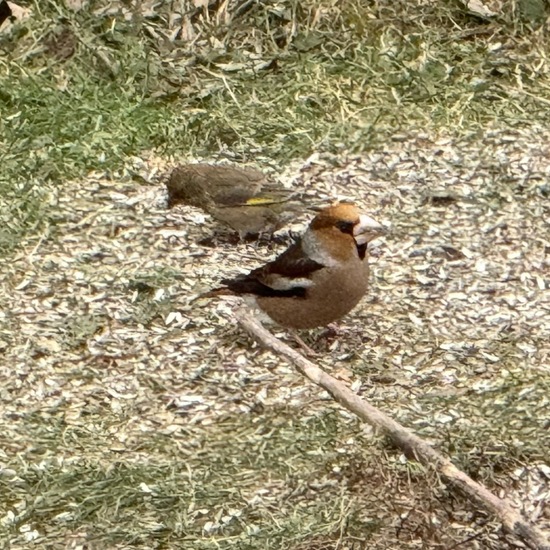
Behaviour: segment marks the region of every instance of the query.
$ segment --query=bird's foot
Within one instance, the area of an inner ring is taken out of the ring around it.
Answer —
[[[243,242],[241,238],[235,233],[215,233],[207,237],[201,239],[196,243],[202,246],[210,248],[216,248],[221,245],[230,245],[235,246]]]
[[[318,341],[323,339],[329,341],[331,341],[344,335],[350,332],[349,329],[343,328],[335,323],[330,323],[319,335],[317,339]]]
[[[335,323],[331,323],[325,327],[325,329],[315,338],[315,347],[319,346],[328,350],[332,350],[336,349],[346,340],[357,338],[357,334],[353,329],[340,326]]]
[[[314,358],[319,356],[319,353],[314,350],[309,346],[294,332],[292,332],[292,336],[295,341],[307,357]]]

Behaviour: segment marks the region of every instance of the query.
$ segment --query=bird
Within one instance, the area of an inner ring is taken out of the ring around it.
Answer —
[[[365,214],[353,203],[338,202],[322,209],[314,218],[303,235],[299,238],[284,252],[272,261],[245,274],[221,280],[221,286],[208,292],[206,296],[234,295],[241,296],[252,302],[275,323],[287,329],[310,329],[329,325],[349,313],[359,302],[367,291],[369,274],[367,244],[385,232],[383,226]]]
[[[166,183],[169,207],[181,203],[199,208],[211,215],[214,219],[238,233],[241,239],[263,235],[271,235],[285,225],[296,216],[296,212],[303,207],[297,193],[293,193],[279,185],[268,181],[263,173],[255,169],[226,165],[217,165],[202,163],[178,165],[171,173]]]

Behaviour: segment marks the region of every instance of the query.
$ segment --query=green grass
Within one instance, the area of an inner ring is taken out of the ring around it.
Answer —
[[[120,179],[129,158],[152,152],[162,157],[219,159],[224,157],[278,167],[316,152],[368,151],[397,134],[426,129],[470,136],[490,126],[519,127],[550,122],[550,82],[547,55],[550,39],[526,4],[505,3],[502,13],[489,22],[467,13],[459,2],[284,1],[251,3],[243,13],[217,13],[225,3],[212,7],[207,15],[185,3],[196,36],[191,40],[166,40],[171,32],[169,2],[145,18],[137,11],[92,12],[91,8],[74,12],[56,2],[26,2],[33,16],[16,25],[11,34],[0,36],[0,255],[12,255],[27,241],[55,239],[59,215],[55,203],[58,186],[76,186],[93,170]],[[117,410],[103,391],[84,389],[77,422],[60,394],[58,407],[47,411],[22,410],[16,422],[22,438],[0,435],[0,539],[2,548],[27,548],[26,532],[37,530],[36,548],[68,547],[77,541],[89,548],[213,548],[318,550],[352,548],[382,534],[376,511],[391,507],[391,518],[414,517],[397,537],[403,545],[424,538],[432,547],[449,548],[465,537],[448,525],[448,509],[470,510],[460,498],[444,500],[438,482],[416,464],[399,462],[380,440],[365,436],[358,424],[343,421],[335,411],[301,418],[300,411],[267,408],[259,414],[231,415],[214,425],[181,427],[171,435],[133,428],[135,418],[148,417],[147,406],[129,399]],[[456,407],[477,425],[451,425],[448,445],[440,444],[464,469],[491,486],[498,472],[508,473],[525,460],[541,460],[548,426],[531,422],[533,433],[525,435],[523,419],[546,406],[547,387],[514,376],[488,399],[485,393],[444,398],[418,397],[421,415]],[[76,304],[57,344],[84,364],[61,376],[77,395],[88,378],[109,376],[110,360],[125,366],[124,357],[90,357],[86,352],[91,337],[109,328],[109,317],[80,311]],[[161,267],[115,283],[139,294],[128,311],[129,324],[148,326],[178,306],[154,299],[153,290],[178,280],[178,273]],[[62,29],[74,38],[74,53],[64,59],[51,45]],[[195,390],[194,380],[185,378],[186,387],[165,389],[151,401],[163,410],[167,394]],[[524,384],[534,386],[526,411],[517,396]],[[6,346],[11,340],[9,318],[1,326]],[[115,440],[120,426],[131,435],[123,444]],[[38,363],[42,352],[28,338],[32,357]],[[431,524],[430,513],[446,526],[440,532]],[[154,394],[156,381],[152,372],[146,381]],[[82,272],[96,269],[81,258]],[[402,504],[386,495],[403,495]],[[92,2],[94,11],[109,3]],[[48,336],[46,319],[39,327]],[[509,430],[501,434],[499,419]]]
[[[54,2],[30,3],[33,16],[17,25],[11,35],[1,36],[0,105],[1,193],[6,203],[2,217],[13,222],[0,234],[0,247],[8,252],[26,235],[48,225],[49,208],[43,204],[48,185],[84,177],[91,169],[113,173],[123,167],[127,158],[154,148],[159,155],[214,158],[228,154],[251,161],[258,153],[275,164],[309,156],[313,151],[366,150],[394,133],[416,128],[454,128],[456,132],[474,131],[489,124],[520,126],[533,120],[548,121],[549,86],[546,35],[529,24],[528,15],[509,4],[494,21],[484,21],[464,11],[461,5],[443,2],[432,5],[402,2],[377,8],[356,0],[338,3],[324,2],[253,3],[248,11],[217,25],[215,10],[201,20],[201,10],[188,9],[187,15],[201,39],[169,42],[169,8],[160,6],[155,14],[144,18],[132,7],[109,12],[71,11]],[[64,30],[74,41],[74,55],[64,59],[54,42]]]
[[[26,548],[26,533],[35,533],[34,547],[45,548],[54,541],[58,545],[77,539],[100,548],[189,548],[209,550],[215,548],[263,548],[274,550],[286,546],[297,550],[369,543],[393,535],[378,519],[377,513],[408,517],[395,533],[397,545],[423,537],[433,547],[450,545],[464,537],[446,524],[451,511],[471,508],[459,495],[451,499],[436,478],[416,462],[402,462],[381,440],[362,434],[360,422],[343,422],[339,411],[330,408],[313,416],[300,416],[291,407],[263,408],[259,414],[229,415],[210,426],[188,425],[168,435],[151,429],[134,431],[123,443],[116,440],[119,425],[127,432],[143,405],[129,400],[115,412],[98,393],[76,420],[66,420],[72,410],[62,402],[54,409],[24,412],[18,420],[16,437],[1,442],[4,449],[18,447],[18,440],[34,443],[4,457],[0,478],[3,514],[10,511],[0,525],[0,538],[17,548]],[[469,426],[453,426],[449,452],[461,467],[492,488],[496,475],[503,479],[510,470],[524,465],[527,459],[543,459],[535,449],[514,449],[517,442],[513,432],[499,435],[495,427],[500,417],[483,410],[472,413],[477,419],[475,435]],[[470,399],[448,404],[467,415],[479,404]],[[423,519],[426,512],[445,524],[445,530],[436,529]],[[75,383],[84,379],[81,374],[75,373]],[[482,408],[495,400],[479,401]],[[478,418],[488,415],[486,425]],[[438,403],[439,410],[445,410],[445,403]]]
[[[36,531],[35,545],[45,548],[48,542],[82,538],[96,547],[169,548],[266,548],[275,550],[283,545],[306,549],[314,540],[318,545],[367,541],[380,530],[375,508],[391,506],[386,500],[386,490],[425,492],[425,473],[420,466],[393,463],[390,477],[380,464],[388,459],[383,450],[339,422],[338,413],[329,411],[316,418],[296,418],[290,409],[263,411],[261,418],[248,415],[244,418],[228,417],[225,422],[202,431],[190,430],[167,437],[150,433],[133,442],[133,448],[115,450],[110,444],[112,428],[125,417],[116,418],[105,410],[92,413],[85,427],[63,426],[61,409],[50,415],[29,415],[25,423],[29,433],[34,433],[35,445],[7,466],[0,480],[4,506],[19,513],[0,527],[2,538],[20,548],[27,530]],[[99,452],[82,457],[80,450],[95,446]],[[352,436],[359,445],[351,446],[345,442]],[[438,498],[425,496],[425,503]]]
[[[306,438],[295,440],[296,428],[305,421],[291,419],[282,411],[264,417],[260,425],[256,421],[228,418],[224,424],[202,432],[201,437],[189,432],[176,437],[145,435],[132,452],[133,459],[128,461],[125,452],[108,451],[110,426],[104,421],[123,422],[103,412],[100,423],[94,423],[101,418],[92,413],[88,429],[63,426],[56,416],[29,415],[26,422],[29,433],[34,432],[36,445],[25,454],[26,468],[16,461],[13,465],[18,471],[17,477],[4,476],[0,479],[4,505],[11,510],[18,509],[21,514],[3,531],[4,540],[17,536],[20,525],[29,524],[41,534],[44,542],[51,536],[86,529],[88,541],[107,546],[122,543],[148,548],[153,539],[185,549],[185,540],[193,540],[197,548],[210,548],[216,540],[245,540],[247,530],[251,539],[270,541],[271,537],[281,540],[294,530],[292,525],[307,520],[316,531],[328,521],[337,523],[341,513],[335,485],[317,491],[307,487],[317,476],[319,470],[328,469],[338,455],[331,449],[339,438],[332,420],[329,432],[325,420],[307,422]],[[270,487],[279,487],[287,484],[289,496],[285,506],[298,504],[297,515],[290,515],[288,526],[271,524]],[[105,452],[81,459],[78,450],[89,446],[103,440]],[[256,506],[248,503],[258,490],[264,496]],[[311,479],[296,477],[296,471],[310,471]],[[323,499],[330,495],[337,499],[328,509]],[[258,476],[264,478],[263,486],[258,486]],[[227,484],[228,478],[233,479],[233,488]],[[279,461],[282,453],[287,455],[285,461]],[[195,450],[181,453],[186,448]]]

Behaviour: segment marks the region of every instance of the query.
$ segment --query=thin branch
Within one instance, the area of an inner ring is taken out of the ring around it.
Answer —
[[[263,327],[255,317],[244,307],[234,313],[240,325],[256,340],[293,364],[300,373],[331,394],[334,399],[365,422],[381,430],[407,457],[415,459],[434,470],[451,485],[458,489],[471,500],[498,518],[506,531],[518,537],[534,550],[550,550],[550,543],[543,533],[526,519],[505,500],[499,498],[482,485],[478,483],[454,466],[452,462],[419,437],[379,410],[362,399],[345,386],[300,354],[279,340]]]

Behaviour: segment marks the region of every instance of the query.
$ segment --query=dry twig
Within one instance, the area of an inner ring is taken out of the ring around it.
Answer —
[[[297,352],[279,340],[268,331],[244,307],[234,313],[238,321],[245,330],[260,343],[286,359],[297,368],[300,373],[325,390],[337,401],[347,409],[369,424],[382,430],[407,457],[415,459],[433,469],[449,483],[463,493],[472,501],[481,506],[499,519],[506,531],[520,538],[533,550],[550,550],[550,544],[544,534],[527,520],[506,501],[497,497],[486,488],[472,479],[459,469],[447,458],[437,451],[422,439],[379,410],[362,399],[341,383]]]

